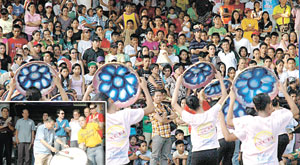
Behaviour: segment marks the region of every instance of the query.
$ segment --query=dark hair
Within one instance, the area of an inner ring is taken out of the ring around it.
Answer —
[[[63,109],[57,109],[56,114],[60,114],[61,111],[65,112],[64,111]]]
[[[41,93],[39,89],[33,86],[31,87],[30,87],[26,90],[26,94],[25,96],[27,101],[39,101],[42,97]]]
[[[199,99],[195,96],[192,95],[188,97],[187,96],[186,103],[189,108],[193,110],[197,110],[200,106]]]
[[[128,19],[126,23],[128,24],[130,21],[134,26],[134,21],[131,19],[129,19],[129,21]]]
[[[260,48],[263,46],[269,47],[268,46],[265,42],[262,42],[259,47]]]
[[[293,89],[290,89],[288,92],[289,95],[296,94],[297,97],[297,91]]]
[[[237,70],[233,67],[229,67],[228,70],[227,76],[229,77],[229,75],[230,71],[234,70],[235,71]]]
[[[289,50],[289,47],[293,47],[296,48],[296,46],[292,43],[290,43],[287,47]]]
[[[183,140],[176,140],[175,143],[176,147],[177,146],[181,144],[184,144]]]
[[[289,62],[291,60],[295,62],[297,61],[293,58],[288,58],[287,62]]]
[[[261,93],[257,95],[253,98],[253,102],[257,111],[265,111],[265,110],[267,106],[267,105],[271,103],[270,97],[265,93]]]
[[[183,130],[179,129],[176,129],[175,134],[176,137],[178,134],[184,134]]]
[[[266,57],[263,59],[263,63],[264,62],[268,59],[271,60],[272,63],[272,58],[268,56],[264,56]]]
[[[278,37],[280,35],[275,31],[271,33],[271,37],[274,36]]]
[[[78,66],[80,69],[80,76],[82,72],[82,69],[80,65],[81,64],[75,63],[72,67],[72,69],[71,74],[75,74],[74,73],[73,71],[76,66]]]
[[[33,5],[35,6],[35,3],[34,2],[30,2],[27,7],[27,10],[30,11],[29,8],[32,4]]]
[[[240,46],[239,53],[240,58],[241,56],[241,51],[244,49],[246,51],[247,55],[248,58],[249,53],[248,55],[248,51],[246,47],[242,46],[241,48]]]
[[[174,72],[179,68],[184,66],[180,63],[175,63],[177,64],[174,64],[173,68],[173,72]]]
[[[222,62],[218,62],[216,65],[216,69],[220,72],[222,73],[222,71],[220,69],[222,65],[225,67],[225,69],[223,74],[225,77],[226,73],[226,65]]]
[[[21,31],[21,26],[17,24],[14,24],[12,28],[13,29],[20,29]]]
[[[63,83],[66,79],[67,85],[68,87],[70,82],[69,75],[70,74],[68,74],[66,78],[64,78],[61,74],[61,83],[63,87]],[[69,73],[69,71],[69,69],[67,67],[63,66],[60,71],[61,72],[66,69],[66,71],[67,69]]]
[[[9,112],[9,108],[7,107],[2,107],[1,109],[1,113],[4,109],[7,109]]]
[[[150,64],[149,69],[152,74],[152,70],[156,67],[159,67],[159,65],[155,63],[151,63],[153,64]]]
[[[236,10],[235,9],[232,13],[231,19],[231,23],[234,24],[240,24],[241,23],[240,16],[239,12]],[[234,15],[234,13],[238,13],[239,15],[238,20],[237,18],[237,22],[235,22]]]
[[[252,60],[248,63],[250,64],[248,65],[253,64],[257,65],[257,62],[254,60]]]
[[[147,146],[147,142],[144,140],[140,140],[138,144],[139,147],[141,147],[141,144],[145,143]],[[139,136],[141,136],[140,134]]]
[[[170,69],[172,75],[172,66],[169,64],[168,64],[163,67],[163,71],[167,69]]]
[[[263,16],[266,12],[268,15],[267,21],[270,21],[270,16],[268,12],[269,11],[262,11],[264,12],[260,15]],[[264,19],[261,19],[262,26],[263,25],[265,25]]]
[[[20,19],[18,18],[14,20],[13,23],[14,24],[15,24],[20,21],[23,25],[23,21]]]
[[[78,13],[81,14],[85,14],[83,13],[82,12],[83,8],[87,8],[86,7],[85,5],[79,5],[78,8]]]
[[[23,58],[23,55],[19,54],[16,54],[14,57],[13,61],[16,61],[19,57]]]

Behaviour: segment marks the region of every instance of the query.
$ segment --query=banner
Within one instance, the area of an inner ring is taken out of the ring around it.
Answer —
[[[271,19],[272,16],[274,7],[279,4],[279,0],[263,0],[262,9],[263,11],[267,11],[269,14]]]

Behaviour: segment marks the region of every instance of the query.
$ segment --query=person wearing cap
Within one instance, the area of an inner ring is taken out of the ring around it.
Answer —
[[[78,48],[77,46],[78,52],[82,55],[83,55],[87,49],[92,47],[92,41],[90,40],[91,34],[91,30],[89,29],[85,29],[82,31],[83,35],[82,34],[83,38],[78,42]],[[74,32],[74,27],[73,30]]]
[[[37,15],[35,5],[32,1],[30,4],[29,2],[28,9],[27,8],[28,12],[27,11],[24,17],[25,23],[25,32],[28,36],[28,39],[31,40],[32,36],[32,32],[35,30],[39,30],[39,27],[41,23],[41,17],[38,13]]]
[[[222,38],[226,35],[227,31],[226,30],[222,25],[222,21],[220,15],[216,15],[213,19],[214,25],[213,27],[209,28],[208,34],[209,36],[213,34],[214,33],[219,33],[219,34],[221,37]]]
[[[1,26],[3,31],[3,35],[6,36],[10,31],[11,33],[11,31],[13,24],[13,20],[9,18],[8,10],[6,8],[2,8],[1,10],[1,14],[0,25]]]
[[[276,25],[277,23],[276,29],[279,33],[283,32],[287,32],[291,31],[289,29],[290,18],[291,12],[291,8],[288,4],[287,6],[287,0],[279,0],[280,4],[274,7],[273,12],[272,18],[273,17],[276,21]]]
[[[234,41],[235,51],[238,52],[239,52],[240,48],[242,47],[246,47],[248,51],[249,54],[250,52],[250,44],[249,40],[243,37],[243,34],[244,32],[242,28],[237,28],[235,32],[236,35],[235,36],[233,40]]]
[[[244,31],[244,37],[247,38],[252,44],[252,41],[251,36],[254,31],[258,31],[258,23],[256,19],[251,18],[251,13],[252,13],[250,9],[246,9],[245,12],[246,18],[243,19],[241,23],[242,28]]]
[[[92,61],[96,61],[97,59],[97,57],[102,56],[104,57],[104,52],[100,47],[101,43],[101,39],[99,37],[95,37],[92,42],[92,47],[87,49],[84,53],[82,58],[83,60],[84,65],[87,66],[88,63]]]
[[[118,45],[114,43],[113,43],[110,45],[111,49],[110,47],[110,52],[109,54],[105,56],[105,63],[112,62],[119,62],[123,63],[125,62],[125,58],[123,54],[117,54]]]
[[[30,54],[30,50],[27,45],[23,45],[23,53],[24,51],[23,55],[23,59],[27,64],[32,58],[32,56]]]
[[[89,71],[88,73],[84,75],[85,81],[85,85],[87,86],[91,84],[92,82],[92,80],[97,69],[97,65],[95,61],[92,61],[88,63],[88,71]],[[98,56],[101,57],[103,56]]]
[[[56,22],[56,18],[53,12],[53,7],[52,2],[47,2],[45,5],[45,11],[47,11],[43,13],[42,17],[48,19],[49,22]]]

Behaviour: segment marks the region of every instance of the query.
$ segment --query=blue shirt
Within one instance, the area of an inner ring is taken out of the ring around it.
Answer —
[[[54,129],[52,129],[50,130],[45,127],[45,124],[43,124],[39,126],[37,130],[35,139],[34,144],[34,153],[41,154],[51,154],[51,151],[45,146],[41,143],[41,141],[42,139],[46,141],[49,145],[53,145],[53,143],[56,138]]]
[[[65,128],[70,128],[68,120],[64,119],[60,122],[58,119],[58,117],[56,120],[58,127],[55,132],[56,132],[56,136],[67,136],[67,133],[62,126],[63,126],[64,123],[66,123],[65,126]],[[55,127],[56,129],[56,126]]]
[[[24,9],[23,5],[19,4],[19,6],[16,6],[16,4],[13,4],[13,10],[12,14],[17,16],[21,16],[19,15],[24,14]]]
[[[143,160],[139,158],[133,162],[135,162],[135,165],[146,165],[144,164],[149,162],[150,161]],[[143,154],[139,151],[136,152],[136,155],[141,155],[146,156],[150,158],[151,158],[151,153],[149,150],[144,154]]]
[[[29,119],[25,120],[24,118],[17,120],[16,126],[15,127],[17,131],[18,129],[18,138],[20,143],[30,143],[32,139],[31,140],[32,136],[32,131],[36,130],[35,129],[35,125],[33,121],[34,120]]]

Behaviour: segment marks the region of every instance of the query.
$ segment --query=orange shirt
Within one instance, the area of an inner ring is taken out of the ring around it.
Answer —
[[[229,24],[227,23],[231,20],[231,15],[233,11],[234,10],[234,6],[232,5],[224,5],[222,6],[221,6],[219,10],[220,10],[220,12],[221,18],[224,24]],[[229,13],[230,15],[230,16],[225,16],[227,17],[221,16],[225,13]]]

